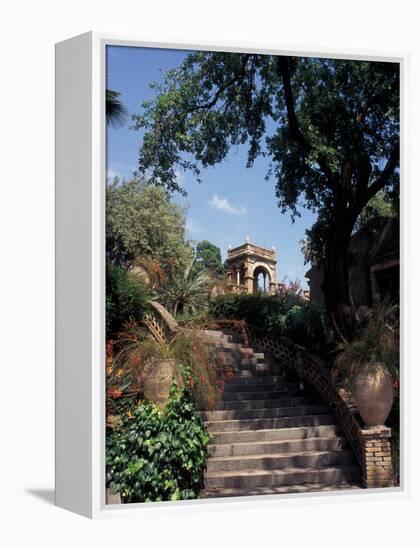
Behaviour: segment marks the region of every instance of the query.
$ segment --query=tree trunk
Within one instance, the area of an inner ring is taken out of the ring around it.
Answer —
[[[323,284],[323,289],[327,310],[329,314],[334,328],[338,335],[350,341],[354,338],[357,329],[356,318],[356,313],[350,297],[348,261],[349,246],[352,229],[352,224],[347,222],[343,216],[337,223],[332,223],[327,244],[327,253],[325,269],[325,278]]]

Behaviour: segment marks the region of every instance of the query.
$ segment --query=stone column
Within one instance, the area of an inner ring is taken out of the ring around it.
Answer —
[[[362,461],[362,482],[365,488],[389,487],[393,486],[393,471],[390,438],[391,438],[391,429],[385,426],[362,427],[359,431],[361,445]]]
[[[253,294],[254,292],[254,278],[250,276],[245,276],[245,280],[244,283],[246,288],[246,292],[249,294]]]
[[[236,283],[239,287],[240,283],[240,272],[241,271],[237,270],[236,275]]]

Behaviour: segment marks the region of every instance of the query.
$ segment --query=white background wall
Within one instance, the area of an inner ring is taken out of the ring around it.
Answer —
[[[420,53],[415,2],[390,0],[341,2],[336,0],[269,1],[177,0],[147,2],[122,0],[45,0],[29,1],[15,0],[2,3],[0,22],[1,58],[0,112],[1,166],[0,208],[1,266],[0,435],[0,525],[0,540],[3,548],[152,548],[258,548],[273,547],[301,549],[399,548],[414,548],[418,542],[419,500],[419,474],[413,470],[412,496],[408,499],[386,500],[381,498],[328,504],[328,500],[295,500],[288,504],[259,507],[250,504],[229,510],[213,507],[211,512],[194,509],[163,510],[133,519],[91,522],[51,506],[53,482],[53,325],[53,269],[54,43],[87,30],[101,30],[143,39],[195,41],[210,39],[270,42],[292,46],[354,48],[412,52],[412,97],[418,101],[410,103],[411,137],[409,145],[414,159],[419,150]],[[413,159],[411,169],[411,206],[412,212],[410,265],[414,291],[419,274],[418,217],[415,205],[419,203],[419,171]],[[419,364],[413,352],[411,373],[413,428],[412,450],[414,467],[419,460],[418,419]],[[420,329],[413,315],[412,333],[414,343]],[[412,310],[419,306],[418,293],[412,292]]]

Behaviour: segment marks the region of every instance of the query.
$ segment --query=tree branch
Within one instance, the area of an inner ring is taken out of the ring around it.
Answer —
[[[285,56],[277,56],[277,71],[282,80],[283,84],[286,107],[290,133],[292,137],[300,148],[305,156],[308,156],[312,148],[310,143],[300,129],[295,110],[294,100],[290,77],[289,62],[288,58]],[[324,173],[331,187],[334,188],[335,182],[332,172],[324,156],[319,153],[316,159],[321,169]]]
[[[393,174],[395,170],[399,163],[400,153],[400,145],[399,140],[394,147],[386,164],[380,175],[378,177],[367,189],[365,193],[365,204],[379,191],[384,187],[389,179]]]
[[[246,74],[246,66],[251,55],[252,54],[244,54],[243,61],[242,65],[239,71],[230,79],[217,89],[213,98],[209,101],[205,103],[192,105],[187,111],[192,112],[195,110],[205,110],[210,109],[215,106],[217,102],[225,91],[236,83],[245,78]]]
[[[359,187],[360,191],[359,196],[356,200],[352,212],[354,221],[355,221],[363,209],[372,198],[385,186],[389,179],[393,174],[399,162],[400,152],[400,144],[399,140],[394,147],[383,170],[377,178],[368,188],[364,181],[363,189],[361,189],[361,184]],[[369,174],[370,176],[371,169],[370,168]]]
[[[284,56],[279,56],[277,59],[277,70],[282,79],[287,112],[290,134],[301,148],[306,155],[310,152],[311,147],[308,141],[302,133],[299,126],[295,111],[294,100],[290,77],[289,64],[288,58]]]

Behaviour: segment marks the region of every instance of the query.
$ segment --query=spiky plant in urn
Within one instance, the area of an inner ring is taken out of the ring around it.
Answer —
[[[336,365],[350,388],[360,416],[367,427],[384,425],[390,413],[394,398],[394,388],[398,382],[399,374],[398,319],[397,306],[379,305],[373,308],[370,318],[365,327],[361,329],[356,338],[350,342],[345,341],[339,346],[336,361]]]

